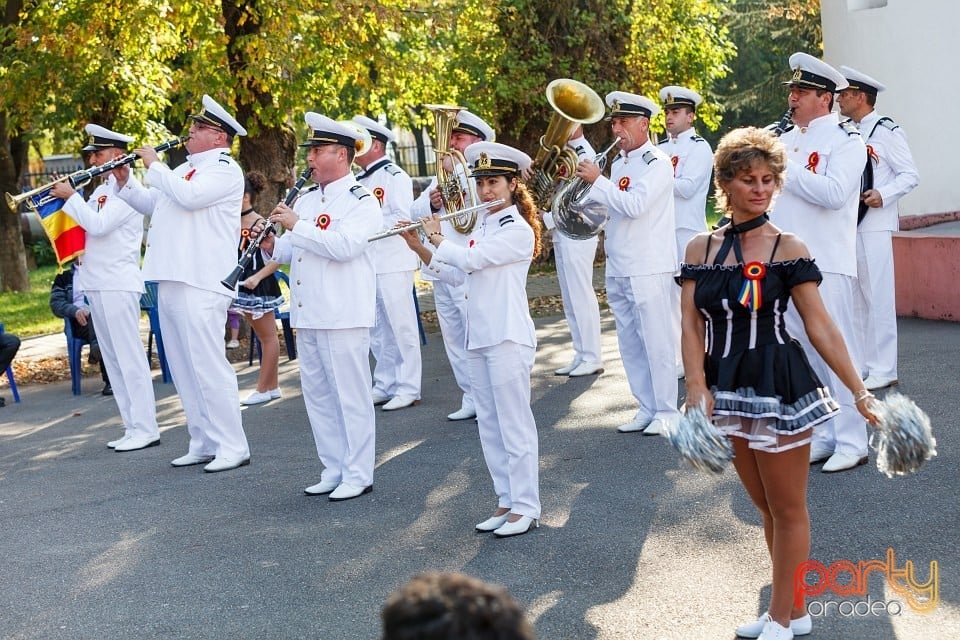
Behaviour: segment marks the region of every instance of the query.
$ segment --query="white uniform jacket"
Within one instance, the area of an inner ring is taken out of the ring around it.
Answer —
[[[622,150],[614,159],[609,179],[601,175],[594,183],[590,193],[591,198],[607,206],[609,219],[605,229],[606,277],[624,277],[676,272],[677,266],[672,165],[668,157],[649,141],[640,147],[626,154]]]
[[[479,220],[465,247],[445,240],[441,243],[425,271],[430,271],[436,278],[454,285],[465,280],[467,285],[467,316],[466,349],[481,349],[509,341],[531,347],[536,347],[535,327],[530,317],[526,288],[527,276],[534,248],[534,233],[514,205]]]
[[[380,203],[383,219],[382,232],[391,229],[401,220],[411,220],[410,212],[413,202],[413,190],[411,177],[386,157],[367,167],[356,176],[357,181],[368,189]],[[376,241],[373,245],[375,258],[376,274],[415,271],[419,266],[419,259],[399,235]]]
[[[795,126],[780,137],[787,149],[788,165],[783,190],[774,203],[771,219],[780,229],[797,234],[806,244],[822,271],[856,277],[856,222],[862,173],[866,162],[866,148],[855,127],[841,125],[835,112],[814,119],[807,127]]]
[[[284,233],[276,240],[273,261],[290,264],[291,322],[293,327],[307,329],[339,329],[373,327],[375,315],[376,283],[373,250],[368,239],[382,228],[382,215],[377,199],[349,173],[324,187],[307,192],[293,206],[300,219],[291,230]]]
[[[433,213],[431,209],[429,195],[430,191],[436,188],[438,183],[437,179],[433,178],[427,188],[422,191],[420,195],[414,202],[410,211],[412,220],[416,221],[429,216]],[[451,221],[445,219],[441,224],[441,231],[445,238],[465,247],[471,234],[462,234],[455,229]],[[464,193],[473,194],[473,198],[479,203],[479,199],[476,195],[475,181],[464,174],[461,169],[461,165],[457,165],[456,173]],[[435,279],[428,270],[423,269],[421,275],[425,281],[431,281]],[[446,213],[446,208],[442,206],[438,214],[442,215]],[[477,213],[478,223],[484,214],[482,211]],[[433,245],[427,243],[427,248],[433,250]],[[467,198],[467,207],[471,199]]]
[[[693,230],[700,232],[707,230],[705,214],[707,197],[713,168],[713,152],[708,142],[691,128],[676,137],[669,137],[657,146],[669,156],[674,170],[674,187],[676,228]]]
[[[86,291],[126,291],[139,293],[143,292],[143,280],[140,269],[140,249],[143,236],[143,217],[128,204],[116,196],[115,177],[110,175],[96,188],[86,203],[78,192],[68,199],[63,207],[63,211],[86,230],[86,247],[82,266],[77,275],[79,286]],[[131,175],[128,180],[136,182],[136,178]]]
[[[919,185],[919,175],[909,148],[905,131],[888,118],[883,119],[873,110],[861,120],[858,126],[867,146],[868,154],[873,165],[873,188],[880,192],[883,204],[882,208],[869,208],[864,218],[858,227],[858,231],[897,231],[899,227],[898,200]]]
[[[181,282],[197,288],[228,296],[234,296],[220,282],[237,264],[237,239],[240,233],[240,214],[244,185],[243,172],[226,149],[221,148],[190,155],[185,163],[173,169],[158,161],[152,163],[146,175],[149,189],[130,179],[118,192],[119,196],[141,213],[151,217],[143,266],[143,279]]]

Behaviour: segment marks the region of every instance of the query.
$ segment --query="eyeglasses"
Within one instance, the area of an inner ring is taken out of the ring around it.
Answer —
[[[217,133],[221,133],[224,131],[219,128],[194,121],[190,126],[190,130],[209,130]]]

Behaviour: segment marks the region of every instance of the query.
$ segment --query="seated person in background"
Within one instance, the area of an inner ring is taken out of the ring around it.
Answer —
[[[85,301],[83,291],[74,287],[74,277],[79,267],[78,263],[74,262],[70,269],[57,275],[53,282],[50,298],[50,307],[55,316],[62,318],[70,318],[73,335],[89,342],[90,348],[88,360],[88,364],[99,364],[102,379],[105,383],[101,394],[109,396],[113,394],[108,376],[100,355],[100,351],[89,308]]]
[[[381,613],[383,631],[382,640],[534,640],[536,636],[522,609],[503,587],[491,585],[480,580],[460,573],[424,573],[414,577],[390,596]]]
[[[4,333],[0,332],[0,373],[4,373],[11,363],[20,346],[20,339],[15,335],[8,333]],[[5,399],[0,396],[0,407],[5,406]]]

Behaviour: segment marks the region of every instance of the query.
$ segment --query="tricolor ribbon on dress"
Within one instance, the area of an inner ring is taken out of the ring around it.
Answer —
[[[738,302],[744,307],[753,311],[757,311],[761,307],[762,303],[761,282],[765,275],[765,266],[761,263],[756,261],[746,264],[743,269],[744,281],[741,290],[738,296]]]

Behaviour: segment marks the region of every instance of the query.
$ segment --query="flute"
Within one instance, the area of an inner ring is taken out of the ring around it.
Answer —
[[[500,205],[504,204],[505,200],[498,199],[493,201],[481,203],[481,204],[441,215],[438,219],[442,221],[451,219],[461,215],[476,212]],[[396,227],[368,238],[368,242],[371,242],[394,236],[404,232],[423,228],[424,219],[415,223],[401,227]]]

